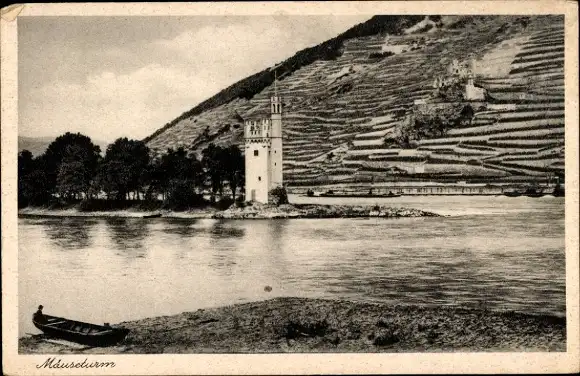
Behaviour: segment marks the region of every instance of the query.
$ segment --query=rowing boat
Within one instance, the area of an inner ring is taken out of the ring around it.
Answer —
[[[96,347],[101,347],[114,345],[124,339],[129,332],[129,329],[112,327],[108,325],[99,325],[82,322],[54,316],[46,315],[39,316],[35,315],[32,321],[35,326],[49,336],[59,338],[73,342]]]

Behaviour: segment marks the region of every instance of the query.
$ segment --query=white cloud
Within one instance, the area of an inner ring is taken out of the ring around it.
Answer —
[[[24,127],[29,126],[37,130],[38,136],[59,134],[69,131],[84,133],[94,138],[111,141],[118,137],[125,136],[133,138],[143,138],[190,107],[192,103],[197,103],[205,98],[195,88],[200,86],[200,79],[177,69],[152,64],[129,74],[118,75],[109,71],[90,77],[83,84],[65,83],[54,83],[32,91],[31,96],[27,101],[30,105],[27,111],[23,111],[24,117],[21,121]],[[217,90],[217,87],[211,88],[207,90]]]
[[[153,44],[172,53],[195,74],[217,83],[222,87],[233,83],[240,79],[257,72],[282,60],[297,51],[293,46],[288,46],[288,41],[283,32],[280,28],[273,27],[267,22],[268,18],[260,18],[263,22],[257,20],[247,24],[236,24],[219,27],[206,27],[193,31],[187,31],[170,40],[160,40],[153,42]],[[208,96],[214,93],[207,93]]]

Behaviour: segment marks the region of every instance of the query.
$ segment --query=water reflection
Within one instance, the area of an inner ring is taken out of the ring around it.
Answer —
[[[226,220],[224,221],[216,221],[212,227],[210,231],[213,239],[234,238],[243,238],[245,235],[245,230],[236,225],[239,221]]]
[[[148,234],[148,228],[149,222],[143,219],[121,218],[107,218],[105,221],[110,238],[113,242],[118,250],[137,249],[143,249],[143,243]]]
[[[91,229],[97,222],[89,219],[67,218],[44,221],[42,224],[47,236],[55,246],[58,249],[82,249],[90,247],[92,243],[91,234],[90,235]]]
[[[196,220],[180,218],[170,218],[163,221],[168,225],[163,227],[162,232],[166,234],[189,238],[189,237],[193,237],[199,234],[199,230],[195,226],[198,221]]]
[[[216,250],[212,254],[212,260],[210,266],[215,269],[219,276],[225,277],[233,275],[237,264],[236,259],[239,253],[238,243],[245,235],[245,230],[237,226],[238,221],[220,221],[214,222],[209,231],[210,238],[209,245],[211,248]]]
[[[287,228],[289,225],[291,220],[287,219],[280,219],[266,222],[268,228],[266,232],[268,236],[266,242],[269,246],[269,250],[264,256],[266,259],[271,271],[276,276],[275,279],[279,280],[283,278],[291,278],[291,262],[287,259],[285,251],[286,251]]]
[[[272,246],[273,249],[281,250],[284,244],[284,240],[286,236],[286,229],[288,226],[290,219],[280,219],[278,220],[267,221],[269,229],[267,232],[269,235],[270,240],[269,242]]]

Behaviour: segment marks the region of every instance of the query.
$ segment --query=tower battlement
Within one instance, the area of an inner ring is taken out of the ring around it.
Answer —
[[[272,125],[271,119],[263,119],[259,120],[246,120],[244,128],[244,136],[246,143],[250,142],[254,142],[258,139],[270,138],[271,133]]]

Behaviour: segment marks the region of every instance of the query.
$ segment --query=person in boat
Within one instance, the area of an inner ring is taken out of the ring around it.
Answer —
[[[38,310],[34,313],[33,318],[34,321],[42,324],[47,322],[47,320],[42,311],[44,306],[40,305],[38,306]]]

